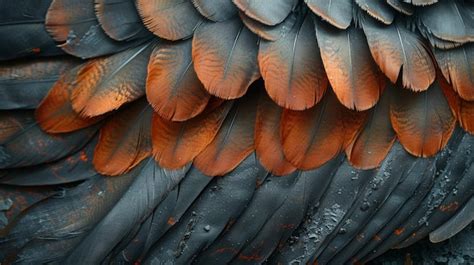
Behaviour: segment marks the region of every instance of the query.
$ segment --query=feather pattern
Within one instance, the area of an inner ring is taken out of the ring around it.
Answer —
[[[152,132],[153,154],[157,162],[162,166],[166,168],[180,168],[189,163],[210,144],[218,132],[228,113],[232,105],[232,102],[227,102],[217,107],[211,102],[205,111],[198,116],[189,120],[182,122],[177,122],[169,121],[155,114],[153,119]]]
[[[416,156],[428,157],[432,156],[442,149],[447,143],[455,127],[455,119],[441,90],[439,83],[435,81],[428,91],[417,93],[402,89],[396,89],[394,100],[391,105],[391,119],[392,125],[401,143],[408,152]]]
[[[318,52],[319,48],[316,40],[312,18],[309,14],[304,17],[299,17],[300,20],[286,36],[275,41],[261,41],[258,57],[260,71],[265,82],[265,86],[270,97],[279,105],[285,108],[296,110],[303,110],[311,107],[318,103],[324,94],[328,84],[327,78],[324,70],[321,58]]]
[[[413,15],[414,11],[414,7],[412,5],[408,4],[402,0],[387,0],[388,5],[389,5],[396,10],[406,15]]]
[[[350,26],[352,19],[353,0],[304,0],[310,9],[324,20],[328,22],[332,25],[340,29],[346,29]]]
[[[106,57],[97,58],[89,61],[81,67],[74,82],[76,87],[72,93],[71,98],[73,109],[77,112],[86,117],[97,116],[119,108],[123,104],[130,102],[139,98],[145,94],[146,71],[149,57],[152,50],[153,44],[149,43],[129,50]]]
[[[195,8],[190,0],[137,0],[136,4],[139,12],[146,27],[153,33],[161,38],[174,41],[190,37],[199,24],[203,23],[204,19]]]
[[[389,25],[393,22],[395,14],[388,4],[383,1],[375,0],[356,0],[357,5],[371,16],[381,22],[387,25]]]
[[[194,67],[192,59],[192,44],[191,40],[185,40],[178,43],[161,43],[155,47],[150,57],[150,61],[148,65],[148,71],[146,87],[146,94],[148,101],[157,113],[162,117],[169,120],[178,121],[183,121],[194,117],[203,111],[211,97],[204,88],[197,76]]]
[[[296,6],[298,2],[297,0],[276,0],[271,2],[267,1],[247,0],[232,0],[237,7],[248,16],[253,19],[258,21],[266,25],[273,26],[282,22],[288,15]]]
[[[232,0],[192,0],[193,4],[200,13],[208,19],[213,21],[218,22],[224,21],[232,17],[237,15],[238,11],[236,7],[232,2]]]
[[[195,32],[192,44],[192,54],[195,70],[199,78],[209,93],[218,97],[226,99],[231,99],[240,97],[245,94],[248,88],[259,76],[257,60],[257,37],[246,28],[238,18],[232,19],[218,23],[203,23]]]
[[[271,41],[275,41],[283,37],[290,32],[296,23],[297,17],[295,12],[291,12],[285,20],[279,24],[274,26],[269,26],[259,22],[249,17],[242,12],[239,13],[240,18],[246,27],[261,38],[267,40]]]
[[[399,74],[402,68],[402,85],[415,91],[424,91],[431,85],[436,76],[436,71],[431,56],[421,38],[417,35],[407,29],[399,23],[395,23],[389,26],[383,26],[368,18],[362,20],[362,24],[369,46],[372,55],[375,61],[392,82],[395,83],[398,79]]]
[[[376,104],[380,96],[381,86],[379,71],[371,58],[368,46],[362,31],[353,27],[345,31],[329,27],[322,22],[316,22],[316,33],[323,63],[330,83],[335,93],[342,104],[348,108],[359,110],[365,110],[370,108]]]

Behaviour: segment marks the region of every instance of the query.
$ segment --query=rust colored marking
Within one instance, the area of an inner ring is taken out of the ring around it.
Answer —
[[[176,224],[176,220],[172,217],[169,217],[167,221],[168,226],[169,225],[173,225]]]
[[[450,203],[446,205],[440,205],[439,210],[443,212],[451,212],[455,211],[459,208],[459,204],[456,200],[455,202]]]
[[[263,257],[258,255],[259,254],[255,254],[248,256],[240,254],[239,257],[240,260],[247,261],[260,261],[264,258]]]
[[[379,237],[380,236],[376,234],[373,238],[375,241],[380,241],[383,240]]]
[[[81,161],[87,162],[88,161],[88,157],[86,153],[84,152],[86,151],[81,151],[80,157]]]
[[[36,54],[39,54],[41,51],[41,49],[39,48],[32,48],[32,52]]]
[[[226,252],[237,254],[238,252],[238,250],[234,248],[228,247],[227,248],[223,247],[225,248],[220,248],[215,251],[216,254],[220,254]]]
[[[403,228],[399,228],[394,231],[394,234],[398,236],[400,236],[405,230],[405,228],[401,227]]]

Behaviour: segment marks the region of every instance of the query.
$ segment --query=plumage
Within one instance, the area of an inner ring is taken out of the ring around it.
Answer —
[[[263,92],[261,92],[258,103],[255,128],[255,145],[256,153],[260,162],[268,171],[280,176],[288,175],[289,174],[296,170],[296,168],[288,162],[284,155],[280,133],[281,129],[280,125],[282,114],[284,109],[278,106]]]
[[[388,4],[383,1],[373,0],[356,0],[357,5],[371,16],[384,24],[389,25],[393,22],[395,14]]]
[[[99,141],[95,149],[93,161],[96,170],[100,173],[108,175],[120,175],[129,171],[151,154],[151,126],[152,110],[143,99],[137,102],[132,105],[125,108],[105,123],[101,129],[100,134]]]
[[[81,67],[77,66],[61,76],[51,89],[45,98],[39,105],[35,112],[35,117],[42,129],[50,133],[65,133],[88,127],[104,118],[103,116],[89,117],[83,117],[74,111],[70,100],[72,92],[76,89],[74,80]]]
[[[297,110],[303,110],[311,107],[318,103],[324,94],[328,84],[327,78],[324,70],[321,58],[318,52],[319,48],[316,39],[314,31],[314,26],[311,15],[304,16],[300,15],[299,20],[293,27],[291,31],[283,37],[275,41],[269,41],[261,40],[258,55],[258,59],[260,71],[265,82],[265,87],[269,95],[276,103],[282,107]]]
[[[232,99],[240,97],[244,95],[251,84],[260,76],[258,71],[257,62],[257,37],[247,29],[237,17],[232,19],[218,23],[207,22],[200,25],[194,35],[192,43],[192,54],[195,70],[199,79],[200,79],[207,91],[211,94],[224,99]]]
[[[349,109],[364,110],[369,109],[375,105],[379,99],[381,88],[380,76],[379,71],[370,56],[369,48],[362,31],[353,27],[345,31],[333,28],[322,22],[317,21],[316,24],[316,33],[319,46],[324,67],[331,85],[340,102]]]
[[[307,170],[319,167],[337,155],[343,148],[345,136],[344,128],[340,114],[340,109],[344,107],[338,103],[337,99],[333,93],[327,93],[320,103],[310,109],[302,111],[285,110],[282,117],[281,125],[281,136],[284,154],[287,159],[298,168]]]
[[[149,37],[148,32],[142,23],[135,5],[135,1],[131,0],[95,0],[95,7],[97,18],[102,28],[106,34],[114,40],[121,41]]]
[[[429,52],[426,45],[421,38],[417,34],[410,31],[399,23],[394,23],[389,26],[383,26],[369,18],[362,19],[362,26],[368,42],[371,53],[375,61],[381,69],[394,84],[398,79],[401,74],[403,86],[411,89],[415,91],[424,91],[432,84],[436,76],[436,71]]]
[[[248,16],[266,25],[273,26],[282,22],[295,7],[299,1],[295,0],[276,0],[271,2],[267,1],[247,0],[232,0],[237,7]]]
[[[402,0],[387,0],[387,4],[388,4],[393,8],[399,12],[400,12],[406,15],[413,15],[414,11],[414,7],[411,5],[407,3]]]
[[[137,8],[144,23],[147,28],[156,35],[162,38],[173,41],[187,38],[191,36],[196,28],[202,23],[204,22],[204,19],[194,7],[190,0],[137,0],[136,2]]]
[[[474,215],[473,217],[474,209],[474,199],[473,197],[463,206],[461,210],[457,213],[447,222],[438,228],[434,231],[430,233],[429,237],[431,242],[438,243],[446,240],[460,232],[474,220]]]
[[[232,0],[192,0],[192,2],[198,11],[205,17],[210,20],[217,22],[224,21],[232,17],[237,15],[238,11],[237,7],[233,4]]]
[[[52,59],[46,59],[24,60],[13,62],[8,62],[0,63],[0,109],[16,109],[23,108],[32,109],[36,108],[54,84],[59,78],[62,73],[77,65],[80,62],[74,58],[66,57],[55,57]]]
[[[149,103],[160,116],[166,119],[176,121],[183,121],[194,117],[203,111],[209,101],[211,96],[207,92],[198,78],[194,69],[192,58],[192,45],[191,40],[185,40],[176,44],[172,44],[163,42],[156,46],[150,56],[150,61],[148,65],[148,71],[146,87],[146,95]]]
[[[329,22],[331,25],[340,29],[347,29],[350,25],[352,21],[352,17],[353,1],[349,0],[340,0],[336,1],[332,0],[305,0],[305,2],[311,10],[325,21]]]
[[[117,109],[122,105],[137,99],[145,94],[145,88],[148,60],[153,47],[153,43],[149,43],[106,57],[102,57],[91,60],[84,64],[79,70],[74,81],[75,88],[71,95],[72,106],[74,110],[84,117],[91,117],[101,115],[110,111]]]
[[[267,40],[271,41],[275,41],[283,37],[290,32],[296,22],[297,17],[295,12],[291,12],[284,20],[284,21],[277,25],[273,26],[269,26],[255,20],[249,17],[242,12],[239,13],[240,18],[246,27],[261,38]]]
[[[393,87],[389,86],[384,92],[379,103],[374,108],[370,110],[366,121],[363,125],[363,129],[358,133],[356,137],[346,149],[347,156],[352,165],[357,168],[366,169],[371,169],[379,166],[389,152],[396,139],[395,131],[393,131],[390,119],[390,100],[392,93]]]
[[[228,113],[232,106],[232,102],[226,102],[217,107],[215,103],[211,102],[203,113],[196,117],[186,121],[180,122],[169,121],[155,114],[153,118],[152,132],[153,154],[157,163],[166,168],[180,168],[189,163],[211,143],[218,132]]]
[[[472,101],[474,100],[474,45],[470,44],[466,44],[461,47],[447,50],[434,49],[434,53],[439,66],[444,76],[452,86],[459,96],[465,100]]]
[[[391,105],[390,115],[393,127],[400,141],[407,151],[412,154],[418,156],[427,157],[432,156],[442,149],[447,143],[455,127],[455,118],[452,113],[440,87],[439,83],[435,82],[427,91],[418,93],[398,88],[395,90],[394,99]]]
[[[254,133],[256,114],[256,93],[254,92],[234,103],[224,122],[213,140],[194,160],[194,165],[205,174],[211,176],[221,176],[231,171],[239,165],[254,149]]]
[[[130,44],[125,45],[109,38],[104,32],[100,26],[94,11],[94,0],[81,1],[75,0],[53,0],[47,12],[45,24],[47,30],[56,42],[60,43],[59,47],[66,52],[72,55],[82,58],[90,58],[120,51],[128,47]],[[95,49],[88,49],[88,45],[93,45]]]

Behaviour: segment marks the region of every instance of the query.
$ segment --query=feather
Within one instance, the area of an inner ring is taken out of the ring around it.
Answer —
[[[405,15],[413,15],[414,11],[414,7],[401,0],[387,0],[387,3],[393,8],[399,12]]]
[[[281,176],[288,175],[297,169],[289,163],[284,156],[281,138],[280,135],[280,123],[283,109],[278,106],[263,92],[261,92],[258,103],[255,130],[255,143],[256,153],[262,165],[271,173]]]
[[[426,46],[423,41],[417,34],[410,31],[398,22],[388,26],[383,26],[369,18],[362,19],[362,25],[373,57],[380,68],[389,78],[394,84],[398,79],[399,74],[402,68],[402,85],[415,91],[424,91],[432,84],[436,76],[436,70]]]
[[[238,17],[233,19],[218,23],[202,23],[195,33],[192,44],[192,53],[195,70],[199,78],[209,93],[218,97],[226,99],[231,99],[240,97],[245,94],[248,88],[259,76],[257,60],[257,37],[246,28],[242,23]]]
[[[435,82],[427,91],[418,93],[399,88],[395,90],[394,100],[391,105],[391,119],[392,125],[401,143],[408,152],[416,156],[423,157],[428,157],[432,156],[445,147],[455,127],[455,118],[452,114],[447,101],[442,92],[439,83]]]
[[[113,39],[119,41],[123,41],[140,38],[144,38],[149,36],[149,33],[144,26],[139,16],[133,0],[95,0],[95,7],[97,18],[102,28],[107,35]]]
[[[422,24],[425,26],[429,33],[442,40],[454,42],[463,43],[474,41],[474,18],[471,13],[474,12],[474,4],[463,1],[440,1],[439,3],[424,8],[420,10],[419,15]]]
[[[260,71],[265,82],[265,87],[269,95],[276,103],[282,107],[297,110],[303,110],[312,107],[320,101],[326,90],[328,83],[324,70],[321,58],[318,52],[319,48],[315,36],[313,23],[311,15],[307,15],[304,17],[299,17],[300,21],[295,25],[291,31],[282,38],[275,41],[261,41],[258,56]]]
[[[283,150],[286,158],[294,165],[298,168],[306,170],[319,167],[337,155],[343,148],[345,133],[343,123],[341,117],[341,110],[343,106],[339,104],[333,93],[326,93],[322,101],[312,108],[304,111],[300,111],[284,110],[280,127]]]
[[[150,57],[150,61],[148,65],[148,73],[146,87],[146,93],[148,101],[159,115],[166,119],[176,121],[183,121],[194,117],[203,111],[211,97],[204,88],[197,76],[194,70],[192,59],[192,44],[191,40],[185,40],[177,43],[161,43],[155,47]]]
[[[35,121],[32,111],[20,111],[18,110],[13,112],[7,111],[0,112],[0,168],[9,168],[38,165],[43,163],[55,161],[78,151],[96,134],[98,128],[95,126],[91,127],[71,133],[59,135],[50,135],[43,132]]]
[[[282,22],[296,6],[298,2],[297,0],[280,0],[268,1],[246,0],[232,0],[237,7],[248,16],[253,19],[258,21],[266,25],[273,26],[278,24]]]
[[[357,5],[371,16],[381,22],[387,25],[388,25],[392,24],[395,15],[393,11],[388,4],[383,1],[377,0],[356,0]]]
[[[91,178],[97,174],[92,165],[92,159],[93,153],[98,137],[94,137],[94,139],[90,142],[81,150],[69,156],[57,161],[33,167],[26,167],[7,170],[4,175],[0,177],[0,183],[9,185],[24,186],[37,186],[56,185],[66,183],[72,183]]]
[[[157,166],[152,158],[144,161],[141,169],[138,173],[135,179],[128,189],[114,206],[88,234],[74,250],[70,253],[65,261],[67,263],[77,262],[85,264],[99,264],[119,241],[124,236],[135,226],[141,223],[165,197],[184,177],[189,168],[185,168],[174,171],[168,171]],[[133,213],[126,215],[122,214],[130,209],[134,209]],[[103,243],[105,238],[107,243]]]
[[[194,118],[183,122],[176,122],[165,120],[158,115],[154,115],[152,129],[153,155],[160,166],[167,168],[180,168],[189,163],[211,143],[218,132],[228,113],[232,105],[232,102],[226,102],[216,108],[212,103],[205,111],[205,112]]]
[[[190,0],[137,0],[136,4],[139,12],[146,27],[156,35],[162,38],[173,41],[190,37],[198,26],[203,23],[204,19],[195,8]]]
[[[0,5],[0,60],[6,60],[24,56],[35,55],[48,56],[61,54],[63,52],[55,46],[54,40],[48,34],[45,28],[44,23],[47,10],[51,3],[51,0],[34,1],[24,0],[15,1],[1,0]]]
[[[465,100],[472,101],[474,100],[474,44],[466,44],[458,48],[446,50],[434,49],[434,53],[439,66],[444,76],[452,86],[459,96]]]
[[[350,26],[352,19],[353,0],[305,0],[305,2],[312,11],[319,16],[324,20],[328,22],[332,25],[340,29],[346,29]]]
[[[144,100],[141,100],[124,109],[109,119],[101,129],[100,133],[99,142],[95,150],[93,161],[94,166],[98,172],[107,175],[119,175],[129,171],[151,154],[151,126],[152,110]]]
[[[384,92],[379,103],[374,108],[370,110],[369,116],[362,129],[348,148],[346,148],[346,153],[349,161],[354,167],[362,169],[371,169],[379,166],[385,158],[391,149],[395,141],[396,137],[395,133],[392,128],[390,120],[390,99],[392,87],[388,87]]]
[[[148,44],[134,48],[106,57],[97,58],[89,61],[81,67],[74,82],[76,87],[71,95],[72,106],[75,111],[85,117],[91,117],[101,115],[110,111],[117,109],[122,105],[137,99],[145,94],[145,88],[148,59],[153,47],[153,43]]]
[[[39,59],[24,61],[23,60],[0,64],[0,109],[12,109],[25,108],[32,109],[37,107],[37,106],[45,96],[62,73],[70,69],[78,64],[77,60],[67,57],[54,57],[49,59]]]
[[[340,102],[349,109],[364,110],[368,109],[376,104],[379,98],[381,89],[380,75],[378,70],[370,55],[369,48],[362,31],[353,27],[344,31],[332,28],[320,22],[316,22],[316,33],[323,63],[330,83]]]
[[[296,22],[297,17],[295,12],[291,12],[285,20],[279,24],[274,26],[269,26],[252,19],[246,15],[242,12],[239,13],[240,18],[246,27],[261,38],[271,41],[275,41],[283,37],[290,32]]]
[[[432,5],[438,2],[438,0],[403,0],[404,2],[409,3],[416,6],[425,6]]]
[[[192,0],[193,4],[200,13],[208,19],[213,21],[218,22],[224,21],[238,14],[236,6],[232,2],[232,0]]]
[[[72,92],[76,89],[74,81],[78,72],[81,67],[75,67],[60,77],[48,94],[35,111],[35,117],[42,129],[49,133],[65,133],[88,127],[96,123],[101,120],[104,116],[98,116],[90,118],[86,118],[82,117],[73,110],[70,99]]]
[[[59,42],[62,49],[66,52],[72,55],[83,58],[90,58],[117,52],[135,44],[134,42],[130,43],[119,43],[109,38],[104,32],[100,26],[95,15],[94,8],[94,0],[86,0],[82,1],[74,0],[53,0],[46,16],[46,28],[55,41]]]
[[[429,234],[430,241],[434,243],[438,243],[446,240],[452,237],[460,232],[471,223],[474,219],[474,197],[471,197],[471,199],[452,217],[445,223]]]
[[[254,149],[254,131],[256,115],[257,99],[256,93],[248,93],[245,97],[234,103],[233,107],[230,111],[215,138],[194,160],[194,165],[205,174],[209,176],[221,176],[231,171],[239,165]]]

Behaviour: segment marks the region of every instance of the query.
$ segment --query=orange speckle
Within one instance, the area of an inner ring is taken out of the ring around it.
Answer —
[[[41,51],[41,49],[39,48],[32,48],[32,52],[36,54],[40,53]]]
[[[248,256],[241,254],[240,253],[239,258],[240,260],[249,261],[259,261],[263,259],[263,257],[256,254],[250,255]]]
[[[220,248],[215,251],[215,253],[221,253],[228,252],[236,254],[238,253],[238,250],[234,248],[229,247],[227,248]]]
[[[405,228],[399,228],[395,230],[394,233],[395,235],[400,236],[405,230]]]
[[[373,238],[375,241],[380,241],[383,240],[379,237],[380,236],[376,234]]]
[[[446,205],[440,205],[439,210],[443,212],[452,212],[457,210],[459,206],[459,204],[456,200],[455,202],[452,202]]]
[[[88,161],[88,157],[86,153],[83,151],[82,151],[80,155],[80,159],[85,162],[87,162]]]
[[[169,217],[167,221],[168,225],[173,225],[177,222],[176,221],[173,217]]]

